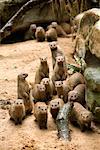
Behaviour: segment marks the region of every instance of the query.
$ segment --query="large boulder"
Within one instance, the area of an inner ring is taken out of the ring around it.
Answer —
[[[86,98],[86,103],[88,107],[92,112],[94,116],[94,120],[100,122],[100,67],[96,68],[92,68],[90,67],[86,69],[84,73],[85,78],[87,83]]]
[[[100,20],[96,22],[91,31],[88,37],[88,47],[91,53],[93,54],[100,59]]]
[[[95,55],[99,58],[100,58],[100,49],[99,51],[100,43],[100,20],[99,22],[100,18],[100,9],[94,8],[92,9],[91,9],[77,16],[75,20],[78,25],[79,28],[77,33],[78,33],[76,37],[76,39],[75,50],[79,57],[85,58],[86,51],[89,50],[90,50],[91,53]]]
[[[100,9],[96,8],[92,8],[94,9],[91,9],[85,12],[80,22],[79,33],[84,37],[82,38],[86,39],[89,33],[94,25],[100,18]]]
[[[86,69],[84,73],[84,75],[86,79],[88,88],[95,92],[100,92],[100,67],[96,68],[92,68],[90,67]]]

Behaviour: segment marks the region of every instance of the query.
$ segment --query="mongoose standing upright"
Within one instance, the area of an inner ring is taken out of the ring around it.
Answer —
[[[55,88],[57,92],[58,97],[63,99],[63,100],[65,104],[68,100],[68,93],[70,90],[68,85],[67,85],[62,81],[55,81]]]
[[[22,99],[18,99],[13,102],[12,103],[9,109],[10,120],[11,119],[15,121],[15,124],[21,124],[23,119],[25,116],[25,108],[24,103]]]
[[[34,107],[34,115],[36,119],[35,122],[36,120],[38,124],[40,128],[41,129],[47,129],[47,121],[48,117],[47,106],[44,102],[37,102]]]
[[[26,77],[29,75],[26,73],[22,73],[18,75],[17,80],[17,87],[18,99],[23,99],[24,101],[25,108],[26,114],[30,114],[32,112],[33,106],[32,100],[30,98],[30,90],[28,82],[26,81]]]
[[[57,43],[56,41],[52,41],[54,42],[50,42],[49,45],[51,52],[52,56],[52,60],[53,68],[53,70],[56,63],[56,57],[59,56],[63,56],[65,60],[65,58],[64,55],[61,49]]]
[[[41,84],[45,85],[46,91],[46,96],[47,100],[50,100],[52,98],[53,94],[53,87],[52,83],[49,78],[44,78],[41,80]]]
[[[67,76],[67,70],[65,68],[65,62],[64,64],[65,61],[63,56],[60,56],[56,57],[56,62],[53,72],[52,78],[51,78],[53,82],[53,85],[55,81],[59,81],[62,80],[60,81],[66,80]]]
[[[36,28],[35,36],[37,41],[40,42],[46,41],[45,40],[45,29],[44,31],[43,27],[40,26]]]
[[[43,78],[49,78],[49,67],[47,62],[47,58],[45,57],[41,57],[40,60],[40,65],[37,71],[36,70],[35,80],[35,84],[39,84]]]

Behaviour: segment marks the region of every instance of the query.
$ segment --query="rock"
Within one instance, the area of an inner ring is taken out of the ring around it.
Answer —
[[[75,20],[76,22],[77,25],[78,23],[78,28],[79,28],[77,33],[78,33],[76,37],[75,50],[75,51],[78,55],[78,56],[83,58],[84,60],[86,52],[88,50],[90,50],[92,54],[94,54],[98,57],[100,57],[100,53],[99,49],[100,45],[100,40],[99,36],[100,31],[99,27],[100,21],[99,23],[100,16],[100,9],[96,8],[95,8],[88,10],[83,13],[78,15]],[[98,23],[96,23],[97,21]]]
[[[1,37],[1,41],[8,36],[12,34],[11,33],[15,32],[19,30],[22,32],[22,30],[24,30],[23,32],[29,28],[30,24],[35,23],[42,24],[40,23],[46,24],[44,23],[49,23],[53,21],[57,21],[59,22],[66,21],[66,17],[68,20],[68,14],[66,14],[65,1],[62,1],[58,0],[61,2],[56,1],[56,2],[52,0],[29,0],[28,2],[24,3],[24,5],[21,4],[20,9],[15,7],[19,4],[14,2],[15,8],[11,6],[10,5],[10,9],[6,4],[2,2],[1,1],[2,6],[3,4],[1,13],[2,15],[4,11],[5,10],[6,16],[6,19],[3,20],[9,21],[3,27],[0,31]],[[10,1],[12,6],[13,0],[8,0],[8,2]],[[10,11],[16,9],[13,14]],[[9,14],[7,13],[8,9],[10,14],[11,14],[9,18]],[[7,10],[4,8],[7,7]],[[0,17],[3,19],[3,16]],[[20,3],[20,0],[19,1]]]
[[[98,21],[97,21],[95,25],[93,27],[90,33],[88,38],[89,48],[90,52],[100,59],[100,20]]]
[[[85,12],[80,22],[80,27],[79,32],[83,37],[85,40],[87,36],[96,22],[100,19],[100,9],[96,8],[92,8],[94,9],[91,9]]]
[[[74,18],[74,22],[77,27],[79,27],[80,23],[81,20],[84,15],[84,12],[79,14]]]
[[[86,103],[91,112],[93,113],[94,117],[93,119],[98,122],[100,123],[100,92],[94,92],[89,89],[87,89],[86,94]]]
[[[94,120],[98,122],[100,122],[100,67],[96,67],[98,68],[94,67],[94,68],[90,67],[86,69],[84,73],[85,78],[87,82],[86,98],[86,103],[88,107],[92,112],[94,116]]]
[[[21,6],[27,2],[27,0],[0,0],[0,22],[1,20],[0,24],[0,28],[3,27],[4,24],[18,11],[18,8],[19,10]]]
[[[100,92],[100,67],[96,68],[94,68],[90,67],[86,69],[84,73],[85,79],[86,79],[88,88],[95,92]]]

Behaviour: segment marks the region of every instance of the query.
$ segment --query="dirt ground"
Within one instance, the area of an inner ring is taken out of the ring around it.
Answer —
[[[59,140],[57,137],[57,131],[56,126],[52,119],[51,115],[49,113],[48,122],[48,129],[46,130],[40,130],[34,120],[35,119],[33,115],[32,115],[28,117],[23,121],[22,125],[17,125],[17,126],[12,122],[9,119],[9,115],[7,110],[0,109],[0,150],[56,150],[99,150],[100,148],[100,134],[95,133],[88,131],[82,133],[79,128],[74,127],[70,125],[72,141],[71,142],[63,141]],[[44,55],[48,57],[48,61],[50,68],[50,74],[52,73],[52,69],[51,65],[52,63],[51,59],[51,55],[48,44],[47,42],[40,43],[35,41],[27,41],[25,42],[18,43],[14,44],[10,44],[2,45],[0,47],[0,99],[12,99],[10,100],[16,99],[17,93],[17,75],[22,72],[27,72],[29,75],[27,79],[30,82],[34,82],[34,80],[35,72],[39,64],[39,57]],[[60,38],[58,41],[59,45],[61,46],[65,53],[67,58],[68,63],[74,63],[74,60],[70,57],[73,52],[74,43],[72,43],[71,39],[65,39]]]

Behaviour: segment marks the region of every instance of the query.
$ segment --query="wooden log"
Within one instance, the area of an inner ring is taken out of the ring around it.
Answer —
[[[69,140],[70,142],[71,138],[70,135],[69,122],[69,118],[73,105],[73,103],[69,102],[68,102],[65,104],[64,105],[60,110],[57,116],[56,122],[58,131],[58,138],[60,138],[64,140]]]

